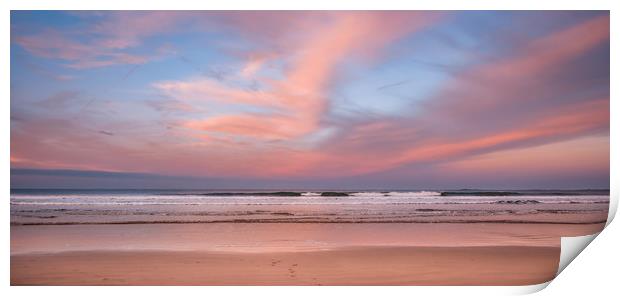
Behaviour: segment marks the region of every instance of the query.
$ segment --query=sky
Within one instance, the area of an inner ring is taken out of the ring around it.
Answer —
[[[443,188],[534,189],[609,188],[609,120],[610,74],[609,11],[311,11],[105,11],[11,11],[11,188],[246,188],[425,189]]]

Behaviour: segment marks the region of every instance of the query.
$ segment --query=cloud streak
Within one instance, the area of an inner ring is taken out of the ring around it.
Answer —
[[[437,19],[437,15],[427,15],[416,13],[376,13],[348,12],[335,14],[315,20],[314,29],[301,40],[298,47],[290,49],[285,60],[292,60],[282,80],[264,80],[265,87],[269,90],[260,92],[229,88],[216,81],[205,79],[159,83],[154,85],[174,98],[215,99],[222,101],[264,106],[274,109],[270,114],[240,114],[214,117],[201,120],[188,122],[185,126],[201,130],[219,132],[266,139],[290,139],[306,135],[319,129],[321,117],[326,111],[329,92],[333,80],[337,78],[337,68],[351,56],[360,55],[365,58],[375,58],[381,49],[403,36],[424,28]],[[265,62],[265,58],[251,60],[240,72],[240,77],[246,77],[257,72]],[[273,42],[277,44],[286,43],[276,38]],[[278,52],[269,55],[276,56]]]

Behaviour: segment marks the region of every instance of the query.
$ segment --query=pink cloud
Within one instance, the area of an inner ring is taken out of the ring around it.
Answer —
[[[569,96],[574,94],[556,91],[558,86],[552,83],[553,73],[560,66],[609,40],[609,20],[608,15],[592,19],[537,39],[525,46],[513,56],[497,62],[474,67],[456,75],[455,80],[427,102],[421,105],[419,115],[409,120],[396,120],[382,119],[355,126],[333,140],[320,162],[307,164],[307,173],[318,172],[321,168],[330,172],[348,171],[353,174],[364,174],[416,163],[449,161],[455,158],[471,156],[523,146],[532,147],[550,142],[603,132],[609,128],[609,98],[591,100],[590,96],[569,100],[559,97],[557,104],[549,104],[549,98],[544,97],[549,93]],[[490,122],[498,126],[485,126],[485,118],[493,118]],[[570,86],[560,86],[566,90],[571,90]],[[504,118],[497,118],[497,114],[501,114]],[[326,162],[330,168],[326,169]]]
[[[38,35],[24,36],[15,36],[12,41],[18,44],[29,52],[40,57],[65,60],[69,62],[68,67],[79,69],[101,67],[119,64],[141,64],[145,63],[151,59],[151,57],[142,56],[119,52],[112,51],[92,44],[88,44],[76,41],[59,32],[51,30]]]
[[[192,102],[203,102],[216,101],[229,103],[246,104],[261,106],[278,106],[282,107],[274,98],[272,94],[264,92],[237,88],[226,85],[218,81],[207,78],[199,78],[186,81],[167,81],[156,83],[152,86],[169,96],[181,100]]]
[[[177,25],[183,21],[191,18],[193,14],[189,12],[151,11],[144,11],[132,12],[125,11],[121,12],[112,12],[104,22],[97,23],[92,30],[94,34],[99,34],[104,37],[97,40],[96,45],[112,49],[123,49],[137,46],[141,44],[143,38],[152,36],[158,34],[169,32],[173,30],[178,30]]]
[[[267,139],[290,139],[309,134],[319,128],[321,116],[326,112],[329,89],[342,62],[352,57],[374,58],[382,48],[404,35],[421,29],[436,20],[436,15],[429,15],[413,13],[386,13],[345,12],[320,15],[303,35],[304,39],[298,40],[298,45],[285,55],[292,61],[285,72],[282,81],[268,81],[269,90],[264,92],[256,92],[225,87],[218,82],[205,79],[159,83],[155,86],[176,98],[186,97],[210,99],[214,97],[222,101],[235,102],[272,107],[278,109],[272,114],[241,114],[212,117],[197,121],[189,121],[186,126],[212,132],[220,132]],[[253,73],[265,62],[264,58],[258,58],[250,62],[241,72],[241,77]],[[277,37],[273,43],[283,43]],[[277,56],[283,53],[273,53],[269,56]],[[303,23],[306,27],[309,23],[307,19]],[[279,38],[285,38],[289,35],[283,34]]]
[[[241,69],[240,75],[244,78],[248,79],[254,77],[255,75],[260,69],[269,59],[270,58],[266,55],[262,55],[252,54],[247,59],[246,65]]]
[[[536,121],[526,123],[516,128],[498,131],[494,133],[478,137],[471,137],[460,140],[452,137],[441,138],[440,135],[412,144],[404,144],[400,146],[401,152],[385,154],[369,158],[367,152],[359,153],[352,151],[340,151],[339,157],[332,156],[332,161],[326,162],[338,166],[328,171],[338,171],[348,167],[353,171],[359,174],[388,169],[403,165],[424,162],[437,162],[448,161],[458,158],[515,148],[516,147],[531,147],[559,140],[573,138],[595,133],[600,133],[609,127],[609,100],[605,98],[567,106],[549,112]]]
[[[475,171],[479,173],[492,174],[502,173],[509,174],[518,173],[522,175],[540,175],[559,174],[570,171],[581,172],[609,171],[609,138],[605,136],[592,136],[545,144],[540,146],[505,150],[460,159],[440,165],[441,171],[462,173]],[[515,163],[520,164],[515,167]]]
[[[439,114],[458,121],[466,121],[477,116],[484,116],[490,112],[503,108],[510,108],[516,105],[524,105],[536,100],[540,101],[545,100],[544,94],[550,92],[550,88],[555,87],[550,81],[558,66],[579,56],[604,42],[609,40],[609,16],[600,16],[569,27],[534,40],[521,49],[514,55],[464,71],[433,100],[429,101],[426,112],[435,116]]]
[[[102,67],[121,64],[143,64],[159,57],[166,52],[158,52],[148,55],[131,54],[123,50],[141,45],[144,38],[160,33],[168,32],[177,29],[176,25],[186,19],[186,13],[168,12],[117,12],[108,14],[98,23],[81,28],[72,28],[66,31],[60,31],[48,29],[42,32],[30,35],[16,35],[11,40],[32,54],[45,58],[66,60],[70,68],[80,69]],[[89,39],[83,39],[86,35]]]

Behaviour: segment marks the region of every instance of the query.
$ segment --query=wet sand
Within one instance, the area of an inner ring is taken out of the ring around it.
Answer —
[[[520,224],[484,223],[465,224],[371,223],[352,224],[326,223],[217,223],[209,224],[72,225],[11,226],[11,285],[526,285],[543,283],[552,279],[557,271],[560,255],[560,237],[592,234],[603,228],[603,224]]]
[[[554,278],[559,261],[560,248],[556,247],[360,247],[321,251],[252,253],[234,252],[164,251],[81,251],[50,254],[33,254],[15,255],[11,257],[11,285],[18,285],[526,285],[543,283]]]

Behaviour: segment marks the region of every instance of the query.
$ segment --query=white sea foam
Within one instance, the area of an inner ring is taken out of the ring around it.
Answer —
[[[211,221],[224,218],[236,221],[281,221],[382,222],[412,222],[431,218],[440,221],[487,221],[484,219],[511,219],[517,221],[522,217],[542,214],[547,220],[549,215],[558,215],[558,222],[568,218],[562,214],[598,211],[606,218],[609,196],[602,195],[560,196],[477,196],[473,195],[445,196],[436,191],[359,192],[341,196],[322,196],[321,192],[309,191],[297,196],[287,196],[256,194],[249,193],[213,195],[194,193],[172,194],[168,193],[100,194],[95,193],[75,194],[12,194],[10,198],[11,210],[11,223],[86,223],[90,222],[147,221],[158,218],[165,222],[186,219],[193,221]]]
[[[397,196],[408,197],[406,196],[413,197],[422,197],[437,196],[441,196],[441,192],[431,191],[417,191],[415,192],[389,192],[390,197],[391,196]]]
[[[319,192],[307,192],[300,194],[303,196],[310,197],[321,196],[321,193]]]

